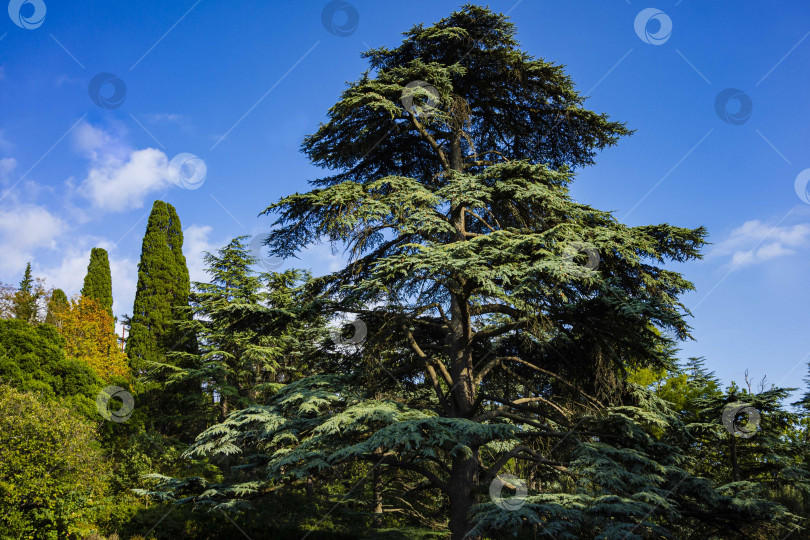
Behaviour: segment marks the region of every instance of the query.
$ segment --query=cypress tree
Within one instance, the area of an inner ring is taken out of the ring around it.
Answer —
[[[111,275],[107,251],[102,248],[92,248],[90,258],[81,294],[82,296],[95,299],[99,304],[107,310],[111,317],[113,316],[112,306],[113,304]]]
[[[59,289],[55,289],[52,293],[48,303],[45,321],[48,324],[56,326],[58,323],[58,317],[59,313],[68,308],[69,304],[67,297],[63,290]]]
[[[185,259],[182,253],[183,235],[179,218],[173,206],[162,201],[154,201],[143,240],[141,256],[138,268],[138,281],[132,316],[130,320],[130,330],[125,349],[134,370],[143,371],[150,362],[163,362],[166,351],[178,348],[180,337],[171,323],[180,315],[180,309],[188,306],[189,277]]]

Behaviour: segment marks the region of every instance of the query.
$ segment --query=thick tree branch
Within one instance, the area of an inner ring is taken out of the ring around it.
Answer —
[[[532,461],[539,464],[545,464],[562,472],[571,473],[566,467],[567,463],[547,459],[529,447],[523,445],[519,445],[501,456],[489,469],[483,476],[481,483],[486,485],[492,482],[504,466],[513,458],[517,458]],[[526,454],[524,457],[520,454]]]
[[[419,121],[417,117],[413,112],[409,112],[410,117],[414,125],[422,138],[426,140],[435,151],[443,167],[447,170],[451,170],[451,165],[440,145],[436,141]]]

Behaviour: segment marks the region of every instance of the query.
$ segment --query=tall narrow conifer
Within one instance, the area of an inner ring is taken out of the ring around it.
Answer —
[[[173,206],[162,201],[154,201],[142,245],[141,257],[138,267],[138,280],[129,335],[125,350],[135,371],[143,371],[150,362],[162,362],[167,351],[176,348],[180,337],[173,328],[172,321],[181,315],[180,308],[187,307],[189,291],[189,277],[185,259],[182,252],[183,235],[179,218]]]
[[[95,300],[103,307],[107,310],[111,317],[113,316],[112,306],[113,302],[111,274],[107,251],[102,248],[92,248],[90,258],[81,294],[82,296],[91,298]]]

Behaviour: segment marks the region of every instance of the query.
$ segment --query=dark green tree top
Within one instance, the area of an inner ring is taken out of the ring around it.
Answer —
[[[194,352],[178,352],[171,355],[172,365],[163,367],[172,380],[202,380],[209,391],[215,391],[219,399],[220,419],[224,419],[228,412],[255,403],[260,396],[297,376],[301,366],[300,357],[312,349],[317,340],[313,330],[317,324],[307,325],[306,317],[293,315],[294,310],[299,307],[302,285],[309,275],[293,269],[282,273],[258,273],[252,268],[256,262],[246,241],[247,236],[239,236],[215,252],[205,254],[206,271],[210,276],[210,283],[194,283],[194,290],[190,296],[192,311],[197,316],[180,324],[181,328],[198,337],[199,346]]]
[[[441,172],[451,168],[473,174],[494,163],[521,160],[534,164],[547,164],[554,169],[592,164],[596,151],[612,145],[630,132],[622,123],[610,121],[607,116],[583,108],[584,97],[578,94],[570,77],[563,71],[563,67],[532,56],[518,48],[514,26],[504,15],[470,5],[431,26],[418,25],[405,33],[405,39],[397,49],[382,47],[365,52],[372,69],[344,90],[340,101],[329,110],[327,122],[303,142],[303,150],[315,164],[339,171],[315,183],[324,186],[348,180],[365,183],[387,176],[411,177],[427,185],[444,183]]]
[[[107,251],[102,248],[92,248],[83,287],[81,291],[82,296],[93,298],[113,316],[112,307],[113,303],[111,275]]]
[[[21,293],[22,292],[32,293],[34,280],[33,280],[30,261],[28,262],[18,289]]]
[[[154,201],[143,240],[141,256],[138,268],[138,281],[129,334],[126,344],[126,351],[134,368],[138,370],[144,369],[148,362],[162,362],[166,351],[176,347],[179,338],[171,322],[188,306],[189,277],[185,259],[182,252],[183,235],[179,218],[173,206],[162,201]]]
[[[31,323],[37,321],[38,307],[37,303],[43,291],[37,284],[32,276],[31,265],[29,261],[26,266],[22,280],[14,297],[13,308],[15,318]]]
[[[69,303],[67,296],[62,289],[54,289],[49,300],[47,310],[45,321],[47,323],[56,326],[58,323],[58,314],[64,310],[68,309]]]

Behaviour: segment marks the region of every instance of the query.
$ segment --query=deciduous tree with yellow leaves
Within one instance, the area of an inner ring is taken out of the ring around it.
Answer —
[[[65,339],[67,356],[77,358],[85,362],[103,379],[108,380],[114,378],[130,376],[125,353],[120,349],[114,329],[114,322],[108,310],[95,299],[83,296],[74,296],[68,305],[54,314],[59,321],[58,330]]]

